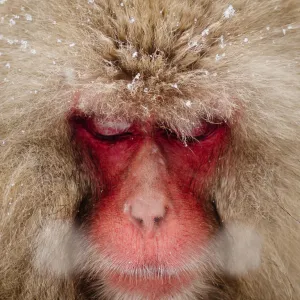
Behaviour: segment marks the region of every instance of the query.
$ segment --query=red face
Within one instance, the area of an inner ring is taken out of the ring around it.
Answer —
[[[94,201],[95,205],[90,217],[90,238],[106,262],[107,268],[103,270],[105,285],[111,289],[117,289],[125,293],[133,291],[144,297],[156,299],[172,294],[191,285],[195,277],[197,261],[214,230],[212,218],[207,197],[208,184],[214,172],[221,149],[224,145],[228,130],[225,125],[217,125],[201,122],[183,142],[174,131],[162,127],[154,120],[129,123],[125,121],[102,122],[95,117],[75,117],[70,119],[75,132],[75,140],[79,147],[88,170],[96,185],[98,195]]]

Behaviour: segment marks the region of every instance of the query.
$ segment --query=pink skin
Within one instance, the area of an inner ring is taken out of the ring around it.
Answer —
[[[70,118],[75,134],[75,141],[78,143],[88,166],[92,162],[95,167],[94,177],[104,188],[92,214],[91,237],[102,255],[106,257],[111,268],[106,271],[105,282],[108,286],[126,291],[139,291],[144,297],[157,298],[190,285],[195,275],[192,270],[188,272],[183,270],[205,246],[211,234],[211,221],[203,206],[205,195],[201,192],[205,184],[214,172],[219,153],[226,141],[228,129],[225,125],[216,126],[205,123],[194,130],[193,135],[200,140],[189,140],[187,146],[177,138],[175,133],[168,134],[157,126],[154,119],[144,122],[137,122],[128,125],[117,122],[116,126],[111,123],[105,125],[93,118],[74,118]],[[145,270],[146,268],[154,270],[151,274],[137,276],[129,275],[130,272]],[[158,278],[158,268],[163,268],[163,274]],[[155,290],[155,296],[151,296]]]

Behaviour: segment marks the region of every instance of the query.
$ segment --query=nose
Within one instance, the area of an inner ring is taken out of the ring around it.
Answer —
[[[140,229],[144,233],[154,233],[159,228],[161,228],[170,214],[172,206],[171,198],[167,189],[167,174],[166,165],[163,160],[163,157],[158,147],[152,142],[147,141],[136,156],[132,163],[127,181],[127,186],[134,187],[127,196],[127,201],[125,202],[124,211],[136,228]]]
[[[146,194],[138,196],[131,199],[131,203],[129,206],[129,216],[134,225],[145,232],[148,233],[154,232],[157,228],[161,227],[165,221],[169,208],[169,207],[165,198],[163,195],[157,195]]]

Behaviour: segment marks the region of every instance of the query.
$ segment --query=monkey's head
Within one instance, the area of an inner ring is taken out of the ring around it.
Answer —
[[[0,107],[3,114],[0,119],[1,161],[0,185],[2,213],[1,222],[0,299],[11,299],[187,299],[296,299],[300,291],[296,276],[300,270],[298,249],[299,179],[299,80],[300,6],[296,0],[234,1],[230,4],[219,1],[159,1],[67,1],[17,1],[3,3],[0,40],[1,52],[0,60],[3,64]]]

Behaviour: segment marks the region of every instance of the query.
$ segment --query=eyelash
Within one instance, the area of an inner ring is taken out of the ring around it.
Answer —
[[[169,139],[180,140],[178,141],[184,140],[188,143],[192,143],[199,142],[205,140],[213,134],[220,126],[220,124],[208,124],[206,130],[204,130],[203,134],[202,134],[195,136],[185,136],[185,138],[181,138],[176,132],[169,129],[163,129],[163,134]]]
[[[205,140],[213,134],[222,124],[205,123],[203,126],[203,131],[200,135],[194,136],[189,136],[181,137],[177,132],[167,128],[160,128],[159,131],[161,131],[163,137],[169,140],[179,141],[190,144],[200,142]],[[119,133],[111,135],[105,135],[98,132],[92,120],[86,120],[84,121],[81,119],[85,124],[84,126],[88,132],[90,132],[94,137],[96,139],[103,142],[111,143],[115,143],[121,141],[127,140],[128,139],[132,139],[135,133],[131,131],[126,131]]]
[[[96,132],[93,134],[98,140],[110,142],[115,142],[119,141],[124,140],[132,136],[133,134],[130,132],[124,132],[119,134],[111,135],[103,135],[99,133]]]

